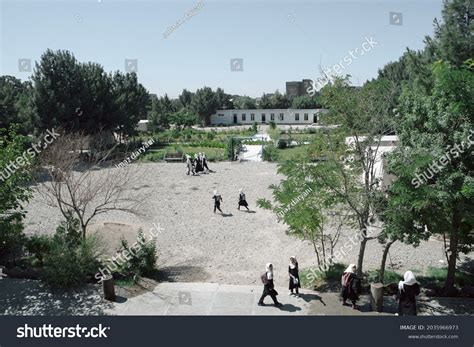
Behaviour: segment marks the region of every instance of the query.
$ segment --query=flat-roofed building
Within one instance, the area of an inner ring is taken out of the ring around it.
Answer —
[[[325,109],[232,109],[230,110],[217,110],[215,114],[211,115],[211,125],[227,125],[252,124],[255,122],[261,124],[267,124],[272,121],[278,124],[289,124],[293,125],[304,124],[319,124],[321,115],[329,111]]]

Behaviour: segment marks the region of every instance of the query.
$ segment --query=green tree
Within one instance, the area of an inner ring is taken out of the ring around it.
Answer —
[[[115,121],[118,122],[118,126],[122,135],[134,135],[136,126],[140,120],[147,118],[147,110],[150,103],[150,98],[146,89],[138,82],[137,75],[134,73],[123,74],[119,72],[116,72],[113,77],[113,84],[114,98],[117,112]],[[108,120],[108,122],[113,124],[113,120]]]
[[[236,97],[234,101],[234,104],[237,109],[257,109],[256,103],[255,99],[252,98],[247,96],[243,96],[239,97]]]
[[[400,141],[398,148],[391,156],[389,161],[391,170],[397,177],[390,190],[389,208],[387,232],[409,243],[417,245],[420,239],[426,239],[432,234],[440,234],[446,239],[448,270],[445,286],[446,293],[453,293],[456,264],[459,252],[470,252],[474,239],[472,233],[474,225],[474,189],[472,152],[469,148],[474,142],[473,130],[474,126],[474,71],[467,66],[459,68],[444,62],[438,62],[433,67],[434,81],[433,93],[427,94],[406,87],[402,95],[401,106],[402,117],[397,121],[397,131]]]
[[[176,126],[181,128],[182,127],[190,127],[198,123],[199,119],[195,114],[185,109],[176,112],[172,114],[170,118],[172,123]]]
[[[320,97],[317,95],[313,96],[307,95],[303,95],[305,96],[298,96],[293,99],[291,107],[295,109],[310,109],[321,108],[321,104]]]
[[[32,130],[33,113],[29,104],[29,95],[31,92],[31,82],[24,82],[12,76],[0,76],[0,128],[8,128],[11,124],[15,123],[19,125],[19,130],[22,134],[26,134]]]
[[[203,87],[202,89],[198,89],[195,94],[192,100],[191,105],[191,110],[200,117],[201,121],[206,125],[210,125],[210,116],[217,110],[219,106],[218,101],[215,94],[210,87]]]
[[[18,134],[18,126],[12,126],[10,130],[0,129],[0,234],[0,260],[14,253],[17,248],[21,248],[24,239],[22,221],[25,215],[23,206],[31,197],[31,191],[28,185],[30,178],[31,180],[30,169],[31,165],[24,161],[22,165],[18,165],[18,158],[22,158],[28,142],[26,137]]]
[[[234,105],[233,100],[231,95],[225,93],[223,89],[221,88],[217,88],[215,94],[218,106],[218,109],[234,109]]]
[[[178,98],[181,108],[188,108],[190,107],[193,96],[193,93],[185,89],[184,88],[181,94],[180,94]]]

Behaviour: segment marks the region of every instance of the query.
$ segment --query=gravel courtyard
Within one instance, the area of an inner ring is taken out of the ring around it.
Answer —
[[[213,282],[223,284],[259,284],[259,275],[265,270],[265,263],[270,262],[274,264],[277,285],[286,286],[288,258],[296,254],[301,268],[313,267],[316,262],[312,246],[308,243],[286,235],[285,226],[277,222],[276,216],[270,212],[256,207],[256,200],[263,197],[272,198],[268,185],[279,182],[280,178],[276,173],[276,163],[256,162],[223,162],[210,164],[210,168],[216,172],[193,177],[185,175],[185,164],[159,163],[135,164],[131,167],[136,175],[140,175],[140,186],[133,188],[143,194],[144,199],[140,217],[120,212],[112,212],[99,216],[91,230],[100,234],[111,253],[116,247],[121,236],[133,242],[140,227],[147,233],[154,223],[164,229],[158,234],[157,241],[159,258],[158,265],[164,272],[168,280],[183,282]],[[397,243],[392,246],[387,264],[388,268],[401,272],[409,269],[422,271],[430,266],[438,267],[446,265],[443,254],[441,241],[432,240],[422,243],[418,248]],[[35,194],[27,209],[25,224],[27,233],[52,233],[62,218],[58,211],[44,204],[39,195]],[[365,257],[365,269],[377,268],[380,263],[382,248],[375,240],[369,242]],[[237,210],[238,190],[242,186],[253,213]],[[222,209],[225,215],[214,214],[212,195],[215,188],[223,197]],[[354,247],[343,263],[356,262],[358,247]],[[344,244],[355,231],[345,230],[338,246]]]

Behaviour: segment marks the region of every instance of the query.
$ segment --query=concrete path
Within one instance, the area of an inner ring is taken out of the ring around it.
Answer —
[[[391,313],[383,313],[369,312],[368,297],[361,298],[361,310],[355,310],[348,306],[342,306],[338,295],[334,293],[320,293],[302,289],[299,296],[289,296],[287,288],[275,288],[279,292],[278,299],[284,306],[278,307],[274,306],[270,297],[265,298],[266,306],[260,307],[257,303],[262,292],[262,286],[226,285],[211,283],[161,283],[153,291],[128,299],[119,297],[118,302],[113,304],[112,308],[104,310],[106,314],[117,315],[244,315],[368,315],[386,315]]]

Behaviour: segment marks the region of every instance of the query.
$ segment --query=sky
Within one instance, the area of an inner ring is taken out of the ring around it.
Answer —
[[[398,59],[407,48],[422,49],[424,36],[433,34],[433,19],[441,17],[442,0],[286,0],[219,0],[128,1],[122,0],[59,0],[55,1],[27,0],[0,0],[0,75],[12,75],[26,81],[32,73],[28,67],[28,58],[32,69],[46,49],[71,51],[79,61],[100,63],[107,72],[119,70],[126,72],[126,59],[130,59],[127,66],[136,70],[140,82],[152,93],[177,97],[184,88],[193,91],[204,86],[223,88],[227,93],[256,97],[279,90],[285,92],[285,81],[295,81],[307,78],[315,80],[320,77],[320,67],[341,74],[351,74],[353,85],[361,85],[367,80],[377,76],[377,71],[387,63]],[[342,64],[337,70],[332,67],[336,64]]]

